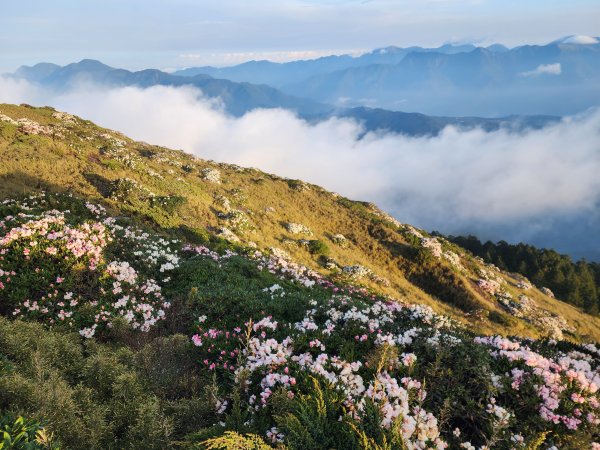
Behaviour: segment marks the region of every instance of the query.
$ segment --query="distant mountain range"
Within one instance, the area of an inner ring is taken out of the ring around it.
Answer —
[[[52,89],[65,90],[84,83],[94,83],[113,87],[128,86],[135,86],[143,88],[157,85],[168,86],[193,86],[201,90],[204,95],[210,98],[219,98],[223,103],[227,112],[235,116],[240,116],[255,108],[282,108],[292,110],[302,115],[322,114],[332,110],[331,106],[289,95],[266,85],[257,85],[249,83],[238,83],[223,79],[216,79],[208,75],[198,75],[191,77],[183,77],[174,75],[154,69],[150,69],[134,72],[122,69],[113,68],[98,61],[86,59],[79,62],[63,66],[47,63],[42,63],[31,66],[22,66],[12,75],[17,78],[25,79]]]
[[[363,125],[365,132],[381,130],[412,136],[438,135],[447,125],[463,130],[478,128],[488,132],[498,130],[502,128],[517,131],[528,129],[539,129],[545,126],[559,121],[561,117],[540,115],[530,116],[513,115],[497,118],[467,117],[429,116],[424,114],[393,111],[378,108],[357,107],[337,110],[333,115],[337,117],[351,118],[359,122]]]
[[[416,111],[433,115],[498,117],[515,114],[523,115],[538,114],[563,115],[575,114],[600,103],[600,38],[581,36],[570,36],[544,45],[527,45],[509,49],[499,44],[484,48],[471,45],[454,46],[448,45],[432,49],[417,47],[402,48],[392,47],[382,48],[355,58],[345,55],[279,64],[266,61],[253,61],[227,68],[204,67],[187,69],[175,73],[181,75],[207,74],[240,82],[267,83],[289,94],[343,107],[366,106],[396,110]]]
[[[518,116],[514,115],[496,118],[436,116],[364,107],[342,108],[319,102],[290,95],[269,86],[214,78],[210,75],[200,74],[189,76],[182,76],[151,69],[134,72],[113,68],[95,60],[82,60],[82,61],[64,66],[48,63],[20,67],[12,76],[58,91],[67,90],[86,83],[91,83],[114,87],[133,86],[144,88],[157,85],[168,86],[193,86],[201,90],[207,97],[221,99],[227,112],[234,116],[240,116],[251,110],[259,108],[280,108],[294,111],[302,118],[314,123],[334,117],[350,118],[362,123],[365,132],[380,130],[413,136],[436,135],[448,125],[463,129],[479,127],[487,131],[492,131],[504,127],[519,130],[525,128],[539,128],[560,119],[553,116]]]
[[[346,55],[333,55],[310,60],[301,60],[284,63],[278,63],[264,60],[256,61],[251,61],[235,66],[220,68],[210,66],[189,68],[174,72],[175,75],[186,76],[195,76],[201,74],[207,74],[217,78],[223,78],[240,82],[244,81],[254,83],[270,85],[277,88],[283,88],[303,81],[311,77],[325,74],[340,70],[377,64],[397,64],[408,54],[414,52],[435,52],[443,54],[453,54],[471,51],[478,48],[472,44],[458,45],[447,44],[436,48],[411,47],[403,48],[393,46],[377,49],[357,57]],[[506,47],[497,44],[486,48],[492,51],[507,51]]]

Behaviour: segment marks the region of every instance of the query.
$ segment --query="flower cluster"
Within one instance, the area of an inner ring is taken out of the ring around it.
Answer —
[[[241,242],[241,239],[230,229],[226,227],[221,227],[216,230],[216,231],[215,235],[218,237],[226,240],[233,243],[237,243]]]
[[[348,239],[342,234],[338,233],[333,235],[330,238],[332,242],[341,247],[344,248],[348,246]]]
[[[186,164],[179,160],[175,154],[175,152],[170,153],[166,152],[162,153],[160,152],[156,152],[156,148],[153,148],[151,153],[150,158],[155,161],[162,164],[166,164],[176,168],[182,169],[188,172],[193,171],[193,165]]]
[[[422,238],[421,241],[421,246],[430,250],[434,257],[439,258],[441,258],[443,252],[441,244],[438,240],[437,238]]]
[[[420,237],[420,243],[422,247],[428,249],[432,254],[435,258],[442,259],[442,258],[449,262],[453,266],[462,270],[463,268],[461,263],[460,256],[456,253],[449,250],[444,251],[442,245],[441,239],[434,237],[423,237],[418,231],[411,227],[408,227],[409,233],[415,236]]]
[[[498,293],[501,287],[499,283],[497,281],[493,280],[485,279],[482,278],[477,281],[477,284],[482,290],[491,295],[494,295]]]
[[[437,426],[437,419],[421,406],[427,395],[421,382],[408,376],[418,357],[410,352],[384,360],[381,367],[359,360],[346,360],[335,352],[334,344],[341,334],[348,337],[356,335],[354,341],[357,348],[370,348],[375,352],[382,348],[410,346],[413,337],[419,334],[432,335],[424,329],[400,330],[398,325],[408,318],[413,323],[433,326],[435,330],[452,329],[448,321],[427,308],[380,301],[371,302],[359,301],[347,296],[335,295],[322,305],[315,301],[302,321],[295,323],[281,323],[268,316],[232,330],[205,329],[203,324],[199,324],[199,331],[191,339],[199,349],[202,366],[219,373],[234,373],[237,381],[245,386],[247,409],[252,414],[261,414],[268,409],[276,392],[284,392],[286,397],[291,400],[304,393],[307,385],[299,382],[310,375],[323,380],[343,395],[347,416],[345,420],[362,421],[368,414],[369,404],[375,406],[380,416],[380,426],[388,429],[399,420],[404,441],[409,449],[446,448]],[[277,433],[278,440],[285,439],[284,434]],[[210,256],[209,250],[199,250],[206,255]],[[270,291],[278,292],[275,285]]]
[[[140,157],[132,152],[127,151],[124,146],[116,145],[112,145],[108,147],[103,147],[101,150],[101,154],[106,157],[113,159],[120,162],[125,166],[132,169],[137,169],[142,163]]]
[[[284,228],[290,233],[295,235],[296,234],[312,235],[313,234],[311,230],[305,225],[298,223],[289,222],[289,223],[284,224]]]
[[[203,245],[199,245],[195,246],[193,245],[187,244],[183,246],[183,251],[192,253],[198,256],[205,257],[209,258],[216,262],[221,262],[219,261],[225,260],[234,256],[238,256],[238,253],[228,250],[222,255],[216,252],[211,250],[207,247]]]
[[[219,184],[221,183],[221,174],[219,170],[211,168],[206,168],[201,171],[202,177],[203,179],[212,183]]]
[[[20,118],[15,121],[6,116],[3,115],[2,121],[5,121],[18,126],[20,131],[25,134],[34,135],[42,135],[51,136],[64,137],[63,132],[65,130],[60,127],[54,127],[42,125],[30,119],[26,118]]]
[[[516,273],[508,273],[507,275],[510,277],[514,280],[513,284],[518,288],[524,290],[529,290],[533,288],[533,286],[529,280],[524,276],[520,274]]]
[[[74,125],[78,122],[76,117],[68,113],[64,112],[57,111],[57,112],[52,113],[52,117],[57,119],[61,121],[67,125]]]
[[[3,228],[7,228],[7,222],[14,226],[0,239],[0,252],[4,255],[12,249],[19,248],[26,260],[30,260],[37,255],[59,256],[59,249],[64,250],[63,258],[70,260],[78,260],[85,259],[90,270],[94,270],[100,261],[102,251],[110,239],[105,226],[101,223],[85,223],[78,226],[70,226],[66,224],[64,215],[57,210],[48,211],[37,217],[31,216],[30,220],[20,224],[20,219],[27,218],[24,214],[17,217],[9,216],[3,222]]]
[[[205,321],[199,321],[198,332],[192,336],[192,341],[195,346],[199,348],[201,355],[201,364],[210,371],[214,371],[219,370],[228,372],[236,370],[240,353],[239,345],[244,335],[240,327],[230,331],[213,328],[209,328],[205,329],[202,324]]]
[[[105,216],[105,209],[87,202],[84,207],[96,219],[82,222],[73,219],[68,210],[62,211],[53,210],[27,214],[23,212],[3,219],[0,227],[4,232],[0,237],[0,289],[5,297],[4,308],[9,307],[13,316],[39,320],[51,326],[61,325],[80,330],[82,337],[92,337],[98,330],[112,327],[115,318],[121,317],[131,328],[146,331],[165,317],[165,310],[171,305],[163,296],[161,286],[169,281],[171,272],[179,265],[179,256],[169,247],[174,243],[152,237],[136,228],[118,225],[115,219]],[[22,211],[32,211],[22,203]]]
[[[573,351],[567,354],[558,352],[554,357],[547,357],[518,342],[497,336],[485,338],[476,338],[474,342],[490,347],[490,353],[494,358],[509,364],[509,372],[500,376],[500,384],[501,392],[510,393],[526,392],[530,389],[534,391],[538,398],[538,413],[543,420],[564,427],[563,430],[577,430],[579,427],[593,429],[600,423],[600,399],[598,392],[600,385],[600,366],[589,354]],[[497,406],[491,406],[499,417],[504,415],[497,413]]]
[[[127,142],[124,140],[116,137],[108,133],[102,133],[98,135],[98,137],[107,141],[113,146],[118,148],[122,148],[126,146]]]
[[[411,236],[413,236],[419,239],[421,239],[424,237],[422,233],[411,225],[405,224],[406,225],[402,225],[402,228],[405,233]]]
[[[18,126],[18,122],[10,117],[4,114],[0,114],[0,121],[8,123],[12,125]]]
[[[555,298],[555,293],[554,295],[553,291],[546,287],[541,287],[540,290],[543,293],[548,296],[552,298]]]
[[[484,438],[487,445],[476,444],[482,437],[462,434],[454,426],[445,432],[430,408],[429,397],[424,385],[422,359],[452,347],[465,345],[465,335],[461,327],[421,305],[408,305],[333,292],[327,300],[311,301],[301,321],[289,322],[266,315],[255,322],[247,322],[233,329],[214,329],[199,320],[199,332],[191,338],[201,354],[202,365],[224,380],[233,375],[243,394],[238,406],[248,414],[246,423],[276,442],[286,442],[286,435],[271,415],[272,408],[284,399],[293,403],[313,393],[310,378],[314,377],[337,392],[344,404],[338,419],[343,423],[351,421],[359,426],[375,414],[382,430],[398,430],[404,446],[411,449],[446,448],[449,441],[458,448],[487,449],[503,441],[503,448],[524,448],[538,435],[520,427],[518,412],[521,404],[531,404],[533,392],[535,418],[528,414],[527,419],[544,423],[557,434],[593,430],[600,422],[600,400],[598,396],[600,381],[600,350],[593,344],[582,346],[580,351],[542,355],[521,342],[497,336],[475,338],[475,344],[489,349],[488,372],[495,390],[481,392],[482,415],[489,424],[489,435]],[[273,301],[285,297],[282,287],[276,284],[266,289]],[[201,246],[195,253],[221,261],[225,258]],[[268,266],[269,257],[253,255],[255,260],[265,264],[276,274],[282,274],[278,265]],[[235,398],[226,394],[223,400],[229,402],[222,412],[227,416]]]
[[[225,213],[218,213],[219,219],[226,221],[232,229],[233,228],[237,232],[243,232],[252,229],[253,227],[246,213],[242,211],[238,210],[230,210]]]
[[[289,255],[282,250],[275,248],[271,248],[271,254],[266,255],[258,251],[249,256],[256,261],[260,270],[264,269],[285,279],[290,279],[299,283],[307,287],[310,287],[316,284],[323,285],[332,285],[318,273],[306,267],[292,261]]]
[[[217,195],[215,198],[215,204],[219,206],[225,210],[225,212],[229,212],[232,208],[230,200],[225,196],[221,195]]]
[[[354,265],[350,266],[344,266],[342,269],[342,273],[346,275],[352,279],[357,280],[363,279],[371,276],[373,273],[371,270],[361,265]]]
[[[493,270],[487,270],[483,268],[478,268],[477,273],[480,277],[477,281],[477,286],[485,292],[493,296],[507,296],[508,294],[502,285],[506,284],[505,279],[495,273],[496,268],[492,266],[491,269]]]
[[[134,199],[147,199],[156,195],[136,180],[129,178],[121,178],[116,180],[112,183],[111,198],[121,201],[130,201]]]

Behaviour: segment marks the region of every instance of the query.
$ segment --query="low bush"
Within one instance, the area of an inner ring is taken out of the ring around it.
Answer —
[[[319,255],[328,256],[330,252],[329,248],[325,242],[321,240],[311,240],[309,243],[308,247],[311,254]]]
[[[431,295],[436,297],[442,301],[456,307],[465,312],[474,312],[482,308],[479,302],[466,286],[464,281],[457,275],[453,269],[437,262],[433,256],[428,253],[425,249],[421,249],[416,263],[411,264],[407,272],[407,278],[426,292]]]

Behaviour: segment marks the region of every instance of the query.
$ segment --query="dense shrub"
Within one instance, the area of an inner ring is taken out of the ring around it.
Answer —
[[[267,310],[263,319],[228,329],[215,328],[210,321],[200,321],[198,332],[192,339],[198,350],[200,365],[214,374],[217,383],[214,404],[225,430],[261,434],[273,445],[282,440],[289,449],[348,448],[440,448],[442,439],[458,449],[461,444],[501,449],[534,448],[537,441],[564,448],[579,448],[597,438],[599,403],[596,381],[600,381],[596,346],[582,347],[562,342],[560,350],[545,342],[523,342],[496,337],[479,338],[423,307],[406,307],[354,297],[335,296],[325,302],[313,301],[303,320],[293,323],[277,321]]]
[[[308,301],[314,296],[318,298],[328,294],[324,291],[316,289],[309,294],[296,286],[280,279],[269,273],[258,269],[256,263],[239,256],[234,256],[218,261],[208,258],[197,257],[184,261],[174,275],[171,291],[166,292],[172,296],[185,296],[188,316],[195,318],[204,315],[212,322],[228,326],[252,319],[261,318],[267,311],[275,317],[288,320],[300,320],[308,306]],[[285,288],[285,297],[280,295]]]
[[[181,439],[188,433],[208,424],[207,419],[213,414],[207,410],[204,384],[191,355],[192,345],[186,337],[177,335],[153,340],[136,352],[123,347],[115,347],[93,342],[82,343],[81,336],[45,330],[37,323],[12,322],[0,317],[0,409],[29,417],[41,417],[64,446],[70,449],[101,448],[149,448],[162,449],[171,448],[173,441]]]
[[[171,214],[175,213],[179,208],[185,204],[187,200],[185,197],[176,195],[171,195],[167,196],[155,196],[150,198],[150,206],[155,207],[161,208],[168,213]]]
[[[320,255],[326,256],[329,255],[330,251],[329,247],[327,245],[324,241],[320,240],[311,240],[309,243],[308,248],[311,254]]]

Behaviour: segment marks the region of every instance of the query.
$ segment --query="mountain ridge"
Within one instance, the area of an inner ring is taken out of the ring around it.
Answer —
[[[257,108],[282,108],[292,110],[302,118],[312,123],[327,120],[334,117],[355,119],[364,126],[365,131],[390,132],[412,136],[438,135],[446,126],[453,126],[465,130],[480,127],[487,131],[493,131],[503,128],[519,131],[529,128],[538,129],[561,119],[556,116],[543,115],[525,116],[508,116],[496,118],[432,116],[411,112],[393,111],[367,107],[341,108],[287,96],[267,86],[260,86],[215,79],[211,76],[199,74],[192,77],[179,77],[154,69],[147,69],[134,72],[114,68],[95,60],[84,59],[78,63],[74,63],[63,66],[47,63],[21,67],[12,76],[30,81],[50,89],[67,90],[72,89],[82,83],[90,82],[110,87],[135,86],[143,88],[159,85],[179,87],[187,85],[197,87],[208,97],[223,99],[228,112],[237,117]]]
[[[406,55],[411,52],[437,52],[447,54],[471,51],[477,47],[471,44],[456,45],[452,44],[445,44],[436,48],[426,48],[417,46],[405,47],[389,46],[375,49],[358,56],[352,56],[347,54],[323,56],[319,58],[293,61],[283,63],[279,63],[266,60],[253,60],[236,65],[222,68],[207,66],[183,69],[173,72],[179,75],[188,76],[203,73],[218,76],[236,81],[250,81],[261,82],[278,87],[283,87],[308,76],[351,67],[357,67],[375,63],[388,64],[398,63]],[[506,47],[498,44],[494,46],[487,46],[494,51],[503,51]],[[269,69],[280,73],[268,74],[263,71]],[[262,71],[256,71],[259,67]],[[247,69],[251,72],[243,72]]]
[[[395,110],[401,108],[437,116],[472,116],[495,117],[514,114],[525,115],[573,115],[598,104],[599,64],[600,40],[594,37],[573,35],[560,38],[547,44],[537,45],[524,44],[510,49],[499,45],[479,46],[470,45],[456,46],[449,45],[429,49],[418,47],[388,47],[374,50],[357,57],[343,55],[280,63],[264,61],[252,61],[224,68],[207,67],[185,69],[181,75],[206,73],[238,81],[264,82],[289,93],[342,107],[355,107],[362,106]]]
[[[575,114],[600,102],[597,94],[600,44],[581,45],[577,44],[552,43],[544,46],[528,45],[517,47],[505,52],[494,52],[480,47],[468,52],[449,54],[430,52],[411,52],[396,64],[378,64],[349,68],[313,76],[298,83],[285,85],[282,89],[296,92],[305,97],[338,104],[340,98],[346,98],[353,105],[359,105],[364,98],[372,99],[371,107],[390,108],[394,106],[394,101],[403,100],[410,108],[434,115],[476,115],[489,116],[515,113],[522,114],[535,114],[542,110],[527,107],[527,103],[543,106],[546,113],[553,115]],[[564,96],[566,108],[557,104],[544,103],[544,92],[552,87],[554,95]],[[541,67],[558,64],[556,73],[544,72]],[[511,100],[515,100],[516,93],[527,101],[505,102],[502,97],[509,95]],[[459,99],[467,107],[457,109],[456,104]],[[426,95],[429,91],[436,93],[431,98]],[[453,105],[452,113],[446,105]]]
[[[135,72],[111,67],[96,60],[84,59],[77,63],[73,63],[62,67],[44,63],[31,67],[20,67],[13,76],[17,78],[21,76],[29,80],[53,89],[67,90],[81,83],[93,83],[115,87],[131,86],[148,87],[155,85],[172,86],[193,86],[201,90],[203,94],[210,98],[219,98],[224,104],[228,112],[235,116],[240,116],[253,109],[259,107],[269,108],[280,107],[296,111],[301,114],[324,113],[332,108],[310,100],[301,99],[283,93],[271,87],[264,85],[254,85],[250,83],[235,83],[228,80],[220,80],[204,75],[199,75],[189,78],[178,77],[155,69],[147,69]]]

